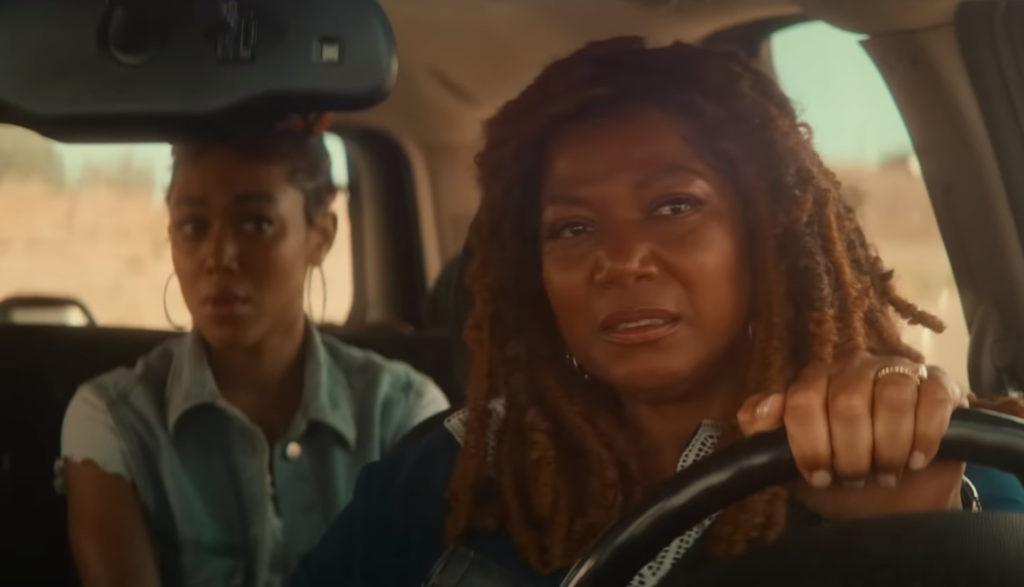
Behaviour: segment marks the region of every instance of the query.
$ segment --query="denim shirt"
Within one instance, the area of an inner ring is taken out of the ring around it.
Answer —
[[[207,360],[203,343],[197,332],[166,342],[139,360],[134,369],[117,369],[81,386],[69,405],[63,424],[62,455],[65,460],[94,462],[103,470],[131,481],[144,511],[164,585],[281,585],[303,556],[313,548],[330,523],[351,499],[357,475],[364,464],[377,460],[415,424],[449,406],[445,397],[433,382],[406,365],[346,345],[307,326],[304,381],[300,405],[287,433],[271,447],[260,429],[220,395]]]

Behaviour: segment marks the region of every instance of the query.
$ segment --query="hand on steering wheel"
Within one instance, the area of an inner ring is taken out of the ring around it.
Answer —
[[[903,358],[883,357],[860,353],[833,365],[816,363],[806,367],[785,394],[754,395],[744,403],[736,417],[745,437],[785,426],[790,447],[803,479],[792,486],[794,496],[823,517],[837,519],[881,516],[898,513],[958,508],[964,464],[959,462],[933,462],[954,408],[967,406],[967,395],[938,367],[929,367],[925,379],[914,376],[922,367]]]
[[[991,586],[1024,585],[1024,563],[1020,556],[1020,544],[1024,543],[1024,514],[989,511],[969,514],[942,511],[832,523],[783,535],[773,543],[706,569],[685,584],[703,585],[769,584],[792,585],[853,585],[904,586],[910,584]],[[735,443],[685,469],[659,487],[609,529],[565,576],[562,587],[599,587],[626,584],[673,539],[713,513],[763,489],[788,482],[798,477],[798,470],[784,430],[776,430]],[[958,409],[952,416],[938,452],[938,458],[998,468],[1024,478],[1024,420],[987,411]]]

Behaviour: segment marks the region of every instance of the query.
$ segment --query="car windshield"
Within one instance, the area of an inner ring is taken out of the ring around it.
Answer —
[[[901,115],[881,75],[859,42],[865,36],[849,33],[822,22],[811,22],[785,27],[770,38],[772,61],[779,83],[792,100],[800,116],[811,126],[815,147],[840,178],[847,201],[856,209],[860,222],[885,263],[895,271],[897,287],[907,299],[941,318],[948,329],[939,335],[921,326],[904,326],[904,341],[921,351],[930,362],[944,366],[956,380],[966,383],[968,334],[958,290],[911,140]]]

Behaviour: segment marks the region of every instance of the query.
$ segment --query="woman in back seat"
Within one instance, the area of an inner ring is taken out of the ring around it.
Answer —
[[[69,508],[69,535],[83,585],[279,585],[350,498],[359,468],[380,456],[418,422],[448,406],[446,398],[430,380],[409,367],[351,347],[318,332],[302,311],[306,274],[321,265],[335,238],[337,219],[329,207],[336,193],[318,119],[294,117],[287,127],[235,136],[193,139],[175,146],[173,177],[167,199],[173,264],[195,327],[192,333],[167,343],[141,358],[133,370],[116,370],[84,385],[69,404],[63,427],[62,450]]]

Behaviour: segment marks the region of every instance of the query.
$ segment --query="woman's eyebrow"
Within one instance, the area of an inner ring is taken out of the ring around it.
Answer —
[[[269,192],[259,191],[253,191],[249,192],[241,192],[232,196],[232,205],[268,205],[273,204],[277,201],[275,195]]]
[[[706,180],[706,173],[694,166],[683,164],[677,164],[662,169],[638,180],[636,186],[641,189],[650,187],[667,180],[683,176]]]
[[[577,195],[566,193],[555,193],[550,195],[545,195],[542,199],[542,208],[545,208],[555,206],[579,206],[585,204],[585,199]]]
[[[209,206],[208,199],[199,195],[178,195],[180,196],[175,196],[170,199],[170,207],[196,208],[204,208]]]

